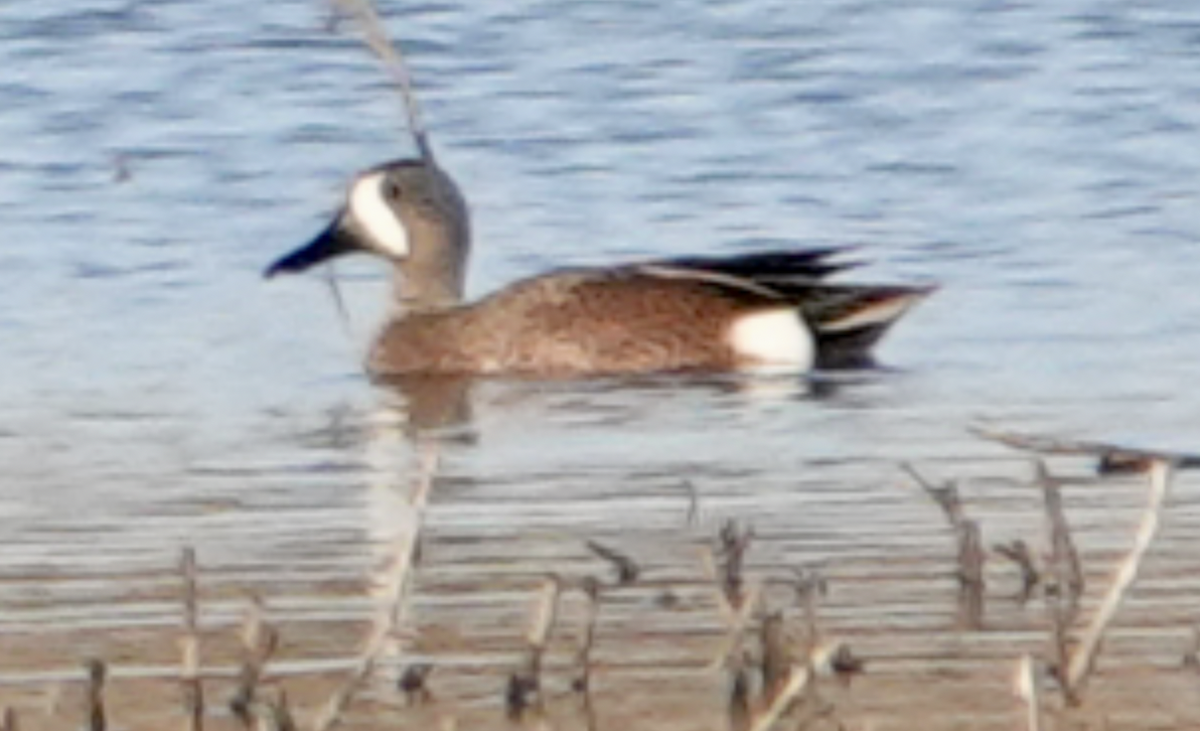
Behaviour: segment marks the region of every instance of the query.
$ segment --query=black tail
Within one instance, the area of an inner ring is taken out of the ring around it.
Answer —
[[[937,289],[931,286],[922,287],[895,285],[845,285],[821,287],[821,296],[807,296],[800,306],[815,332],[818,343],[818,367],[828,369],[866,367],[875,364],[871,350],[893,324],[899,320],[907,311]]]

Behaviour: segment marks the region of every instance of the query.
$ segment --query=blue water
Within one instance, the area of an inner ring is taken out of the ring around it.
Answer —
[[[445,442],[449,505],[489,499],[567,499],[600,483],[631,500],[681,474],[714,491],[759,489],[762,500],[792,496],[799,478],[862,498],[837,504],[847,545],[855,545],[855,520],[886,524],[901,459],[953,466],[1007,454],[964,433],[969,422],[1182,449],[1200,449],[1200,35],[1200,6],[1174,2],[677,2],[515,2],[385,3],[389,30],[404,41],[439,159],[462,184],[473,208],[476,243],[469,288],[475,295],[550,266],[696,253],[733,253],[757,246],[854,244],[869,264],[850,278],[939,283],[942,287],[883,343],[883,370],[853,378],[819,399],[797,382],[484,383],[471,392],[471,416]],[[357,169],[411,152],[398,97],[349,28],[331,34],[324,5],[306,0],[261,3],[8,0],[0,15],[0,531],[16,547],[0,558],[0,576],[71,575],[90,566],[163,565],[186,542],[217,564],[329,559],[332,572],[362,568],[371,531],[361,513],[381,459],[405,474],[404,440],[378,445],[380,425],[405,421],[403,400],[368,383],[359,363],[382,311],[389,281],[378,263],[361,259],[337,264],[350,322],[344,323],[320,275],[264,283],[262,267],[318,231]],[[938,517],[920,500],[892,515]],[[564,522],[592,520],[563,506]]]

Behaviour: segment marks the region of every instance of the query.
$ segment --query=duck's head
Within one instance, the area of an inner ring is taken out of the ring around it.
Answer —
[[[362,172],[350,183],[344,204],[328,226],[311,242],[279,259],[266,269],[265,276],[301,272],[315,265],[343,254],[358,251],[374,254],[395,263],[405,281],[406,297],[460,298],[470,244],[469,213],[464,199],[454,181],[432,161],[405,159],[384,164]],[[422,289],[431,289],[431,294],[421,295]]]

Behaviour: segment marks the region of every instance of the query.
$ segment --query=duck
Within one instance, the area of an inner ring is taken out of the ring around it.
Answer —
[[[266,278],[302,272],[332,258],[361,251],[387,260],[394,270],[394,308],[369,350],[365,367],[373,378],[458,375],[592,376],[678,372],[777,371],[795,372],[872,366],[872,348],[900,317],[936,289],[930,285],[838,283],[831,276],[862,263],[845,261],[846,247],[765,250],[721,256],[692,256],[627,262],[614,265],[558,268],[517,281],[472,302],[463,299],[471,239],[469,207],[456,182],[429,156],[393,160],[354,175],[338,213],[313,240],[272,263],[264,272]]]

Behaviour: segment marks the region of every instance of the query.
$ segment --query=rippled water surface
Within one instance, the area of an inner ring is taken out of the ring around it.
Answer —
[[[366,381],[359,362],[382,311],[389,280],[374,261],[338,264],[348,324],[319,276],[264,283],[261,268],[319,230],[356,169],[410,152],[397,96],[350,32],[332,32],[321,2],[148,2],[11,0],[0,7],[0,338],[0,644],[0,702],[41,709],[42,685],[75,675],[83,657],[106,656],[118,677],[163,674],[176,662],[177,580],[171,568],[182,545],[196,546],[205,575],[206,626],[229,642],[248,590],[258,590],[297,639],[280,667],[304,676],[306,659],[342,669],[373,606],[366,582],[381,563],[416,469],[413,442],[440,455],[412,608],[425,655],[446,668],[441,693],[498,722],[501,671],[520,649],[527,604],[546,571],[576,577],[604,572],[582,539],[618,544],[646,563],[647,584],[617,594],[600,625],[609,690],[656,672],[695,729],[722,726],[717,676],[704,670],[723,631],[694,548],[727,517],[756,525],[752,563],[765,575],[819,563],[831,581],[828,620],[876,670],[841,700],[856,728],[910,728],[929,706],[911,690],[950,683],[944,723],[1013,727],[1008,681],[1017,646],[1038,649],[1044,615],[1006,600],[1014,572],[995,563],[990,633],[954,633],[952,549],[940,515],[896,466],[910,460],[937,478],[965,477],[964,496],[988,543],[1039,536],[1040,506],[1026,459],[966,434],[970,422],[1178,449],[1200,446],[1200,246],[1200,7],[1174,2],[640,2],[384,3],[381,9],[410,57],[438,155],[471,199],[476,237],[470,289],[477,294],[550,266],[694,253],[734,253],[758,246],[854,244],[871,265],[849,276],[942,285],[882,345],[882,370],[813,383],[747,378],[468,383],[461,395],[394,393]],[[1122,688],[1147,673],[1175,705],[1147,704],[1134,727],[1188,728],[1200,715],[1194,686],[1182,696],[1152,670],[1176,667],[1195,617],[1197,492],[1188,473],[1179,478],[1164,533],[1110,649]],[[1067,494],[1098,597],[1112,556],[1125,548],[1143,498],[1136,479]],[[694,487],[700,524],[687,528],[688,482]],[[684,597],[677,612],[659,606],[665,589]]]

